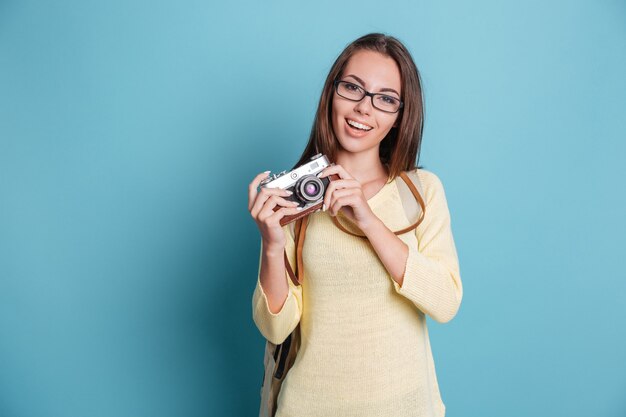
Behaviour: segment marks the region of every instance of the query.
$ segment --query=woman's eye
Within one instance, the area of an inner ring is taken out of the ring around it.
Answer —
[[[346,83],[346,89],[350,91],[358,91],[359,89],[359,87],[357,85],[349,83]]]
[[[381,95],[380,98],[381,101],[386,104],[395,104],[396,102],[396,98],[392,97],[393,96]]]

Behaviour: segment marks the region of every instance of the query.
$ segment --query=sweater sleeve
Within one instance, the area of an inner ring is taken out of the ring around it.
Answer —
[[[406,263],[402,286],[392,279],[396,292],[412,301],[423,313],[427,314],[437,322],[444,323],[450,321],[456,314],[460,306],[463,293],[457,253],[452,233],[450,215],[442,182],[434,173],[422,170],[419,174],[424,187],[426,211],[423,221],[415,230],[418,244],[418,248],[408,244],[409,251]]]
[[[256,285],[252,299],[253,320],[261,333],[267,340],[275,344],[279,344],[283,342],[299,323],[302,311],[302,287],[294,284],[289,276],[287,270],[285,270],[285,279],[287,280],[289,287],[288,295],[281,309],[276,314],[270,311],[268,300],[260,282],[260,272],[263,247],[261,242],[261,251],[259,261],[259,267]],[[295,245],[293,237],[290,232],[288,224],[282,227],[286,237],[286,244],[285,248],[290,264],[295,266]]]

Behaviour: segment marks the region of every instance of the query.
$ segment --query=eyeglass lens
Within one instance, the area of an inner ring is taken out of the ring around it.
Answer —
[[[359,101],[365,97],[366,93],[362,87],[352,83],[344,81],[338,81],[336,88],[339,95],[350,100]],[[376,93],[371,97],[373,106],[381,110],[388,112],[397,112],[400,106],[400,100],[392,96],[379,93]]]

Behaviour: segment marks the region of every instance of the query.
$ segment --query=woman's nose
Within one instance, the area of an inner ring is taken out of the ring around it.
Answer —
[[[364,96],[363,99],[358,102],[355,103],[355,105],[354,110],[362,114],[367,114],[367,115],[371,114],[372,108],[371,97],[367,96]]]

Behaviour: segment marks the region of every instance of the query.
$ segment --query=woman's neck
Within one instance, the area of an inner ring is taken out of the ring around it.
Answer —
[[[342,153],[340,152],[337,156],[335,163],[341,166],[358,181],[363,184],[383,179],[387,180],[389,173],[387,168],[381,161],[377,153],[379,152],[367,154],[356,154]]]

